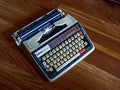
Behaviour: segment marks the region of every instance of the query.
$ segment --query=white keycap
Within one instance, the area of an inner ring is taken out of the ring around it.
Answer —
[[[47,65],[44,67],[48,68],[51,66]]]
[[[50,60],[53,61],[53,57],[50,57]]]
[[[54,67],[56,69],[59,67],[55,64]]]
[[[60,53],[59,52],[55,53],[58,55],[56,56],[60,56]]]
[[[70,54],[72,51],[71,47],[69,50]]]
[[[72,35],[71,40],[74,40],[74,37]]]
[[[46,54],[46,57],[49,58],[49,54]]]
[[[85,46],[89,45],[88,44],[88,42],[84,42]]]
[[[76,43],[75,48],[78,48],[78,45]]]
[[[77,32],[77,36],[80,36],[79,32],[78,34]]]
[[[56,64],[58,62],[55,60],[53,60],[53,63]]]
[[[65,43],[62,43],[63,48],[65,45]]]
[[[53,56],[55,59],[57,57],[55,53]]]
[[[60,53],[63,54],[63,50],[60,50]]]
[[[50,60],[48,59],[45,61],[48,63],[50,63]]]
[[[68,43],[68,41],[65,41],[66,46]]]
[[[54,53],[56,53],[56,50],[54,49],[51,51]]]
[[[74,34],[74,38],[77,38],[77,34]]]
[[[79,36],[82,38],[80,39],[84,39],[84,36],[83,35]]]
[[[45,60],[44,62],[41,63],[45,66],[46,64]]]
[[[44,56],[43,55],[42,60],[46,60],[46,57]]]
[[[57,64],[59,67],[61,65],[59,61]]]
[[[50,66],[49,71],[52,72],[53,70],[52,66],[51,68]]]
[[[50,62],[50,66],[53,66],[54,65],[53,62]]]
[[[79,50],[83,49],[81,48],[83,47],[79,46]]]
[[[73,55],[74,54],[70,53],[70,57],[73,57]]]
[[[56,58],[56,59],[59,63],[60,59],[60,58]]]
[[[62,65],[64,62],[63,60],[60,61]]]
[[[66,63],[67,59],[67,58],[63,58],[63,59]]]
[[[63,55],[60,55],[60,59],[63,59]]]
[[[59,51],[59,48],[58,47],[54,48],[57,50],[55,51]]]
[[[53,55],[53,54],[50,50],[49,55]]]
[[[69,44],[71,41],[71,39],[68,39]]]
[[[62,45],[59,45],[59,48],[62,49]]]

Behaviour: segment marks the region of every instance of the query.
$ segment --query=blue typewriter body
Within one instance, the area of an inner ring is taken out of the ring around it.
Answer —
[[[39,18],[22,28],[12,34],[12,36],[15,41],[17,46],[18,46],[23,49],[22,50],[29,58],[34,64],[43,74],[50,82],[54,81],[62,75],[69,70],[78,63],[91,53],[94,49],[95,48],[92,42],[83,28],[79,22],[69,14],[65,14],[59,9],[55,9],[51,11]]]

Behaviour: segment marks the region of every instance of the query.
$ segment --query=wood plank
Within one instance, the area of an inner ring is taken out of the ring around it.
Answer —
[[[49,0],[20,0],[22,1],[16,0],[0,0],[0,90],[39,90],[44,89],[51,90],[62,90],[67,89],[74,90],[72,89],[83,90],[120,90],[120,69],[119,71],[120,65],[120,16],[120,6],[116,4],[109,2],[109,0],[61,0]],[[67,13],[68,13],[75,17],[82,25],[83,26],[95,45],[96,48],[94,52],[83,60],[83,61],[78,64],[59,79],[52,83],[47,82],[42,76],[35,68],[30,62],[29,60],[18,47],[17,47],[12,39],[11,34],[20,28],[37,18],[41,16],[52,9],[57,7],[58,7],[60,8]]]

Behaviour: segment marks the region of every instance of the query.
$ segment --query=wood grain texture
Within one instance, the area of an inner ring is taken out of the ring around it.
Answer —
[[[73,89],[78,90],[120,90],[120,35],[120,6],[116,4],[109,2],[109,0],[61,0],[7,0],[0,0],[0,90],[42,90],[40,89],[47,90],[64,90],[68,89],[73,90]],[[44,80],[40,73],[34,68],[26,57],[23,53],[15,44],[11,37],[11,34],[17,30],[35,19],[56,7],[57,7],[61,8],[64,12],[68,13],[75,17],[82,25],[94,43],[96,48],[94,52],[77,65],[64,75],[56,81],[52,83],[50,83]]]

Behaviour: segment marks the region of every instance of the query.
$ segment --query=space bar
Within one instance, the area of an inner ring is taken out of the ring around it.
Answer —
[[[79,53],[77,54],[70,59],[66,62],[56,69],[57,72],[63,68],[67,65],[77,57],[81,54]]]

